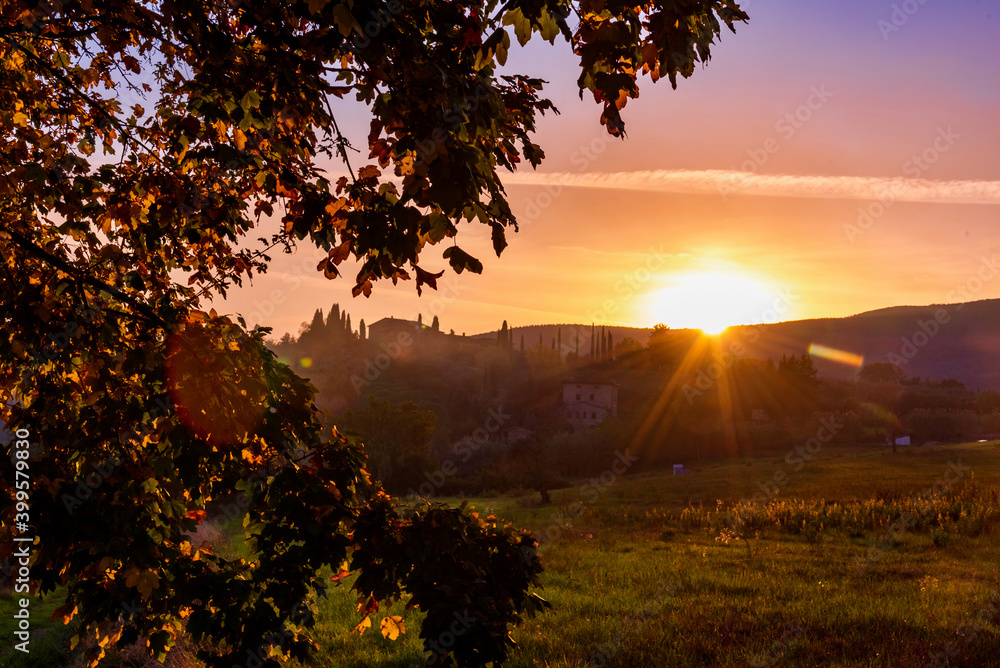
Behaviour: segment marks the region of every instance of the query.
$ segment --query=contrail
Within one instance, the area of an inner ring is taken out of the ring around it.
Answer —
[[[882,200],[968,204],[1000,204],[1000,181],[940,181],[899,177],[882,177],[770,175],[728,170],[656,170],[646,171],[603,173],[558,173],[519,172],[503,176],[504,184],[612,189],[666,193],[731,195],[839,199]]]

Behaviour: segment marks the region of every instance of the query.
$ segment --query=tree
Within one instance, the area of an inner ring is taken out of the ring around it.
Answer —
[[[672,336],[672,330],[662,323],[658,323],[653,328],[648,339],[648,347],[653,348],[665,345],[669,342]]]
[[[366,324],[363,318],[359,323],[359,341],[365,341],[367,333],[366,330]]]
[[[351,323],[350,315],[348,313],[346,316],[345,328],[345,332],[348,336],[353,338],[353,331]]]
[[[509,340],[510,336],[508,329],[508,325],[506,320],[504,320],[502,326],[498,332],[497,337],[498,346],[502,348],[507,348],[509,344]]]
[[[817,383],[817,371],[810,355],[806,354],[798,355],[783,355],[778,365],[778,372],[796,380],[812,384]]]
[[[327,331],[332,335],[336,333],[339,329],[341,319],[340,306],[336,302],[331,308],[326,320]]]
[[[432,322],[431,329],[435,332],[439,332],[440,330],[440,326],[439,319],[437,315],[434,315]]]
[[[901,368],[894,364],[877,362],[864,365],[859,372],[859,378],[862,382],[879,383],[877,382],[890,383],[899,383],[904,379],[905,374]]]
[[[268,331],[216,313],[208,304],[269,267],[271,249],[292,252],[299,243],[325,252],[317,270],[333,281],[349,257],[359,261],[352,294],[369,296],[378,280],[413,280],[419,293],[444,273],[425,266],[427,249],[446,241],[441,257],[457,273],[484,268],[454,240],[463,221],[487,224],[496,254],[505,249],[507,227],[517,227],[498,172],[541,163],[542,149],[531,141],[537,114],[553,110],[537,77],[498,73],[515,36],[522,45],[537,34],[553,43],[562,37],[580,58],[579,86],[602,105],[601,121],[613,136],[625,135],[621,109],[638,94],[638,78],[690,76],[722,30],[748,18],[732,0],[601,7],[569,2],[449,3],[242,2],[9,1],[0,8],[0,384],[2,420],[35,439],[44,430],[45,458],[31,461],[33,530],[59,539],[36,543],[31,574],[41,592],[66,591],[60,617],[78,619],[80,646],[93,665],[110,645],[145,638],[148,652],[162,658],[184,627],[213,667],[253,662],[265,667],[309,653],[314,592],[323,594],[321,569],[349,564],[365,615],[404,597],[427,611],[420,636],[438,639],[460,613],[474,623],[438,661],[480,666],[507,657],[510,626],[544,605],[531,591],[541,569],[532,535],[462,509],[423,505],[402,513],[367,474],[364,450],[356,440],[322,428],[315,415],[314,388],[277,360],[262,342]],[[252,560],[222,558],[192,544],[188,533],[237,485]],[[356,164],[336,119],[349,105],[363,106],[372,117],[361,164]],[[0,560],[10,547],[13,463],[0,457],[5,512]],[[81,505],[71,503],[78,478],[107,465],[103,484]],[[277,222],[277,232],[253,245],[268,219]]]
[[[374,474],[391,493],[403,493],[408,486],[422,482],[422,472],[428,469],[429,441],[437,423],[437,416],[433,411],[420,409],[412,400],[397,404],[370,396],[367,406],[347,412],[338,419],[338,427],[348,433],[354,433],[360,436]]]
[[[300,343],[311,344],[324,340],[325,329],[324,320],[322,309],[317,309],[314,313],[313,318],[301,333],[299,339]]]
[[[614,348],[614,357],[621,359],[630,357],[642,351],[642,345],[630,337],[626,337],[619,342]]]

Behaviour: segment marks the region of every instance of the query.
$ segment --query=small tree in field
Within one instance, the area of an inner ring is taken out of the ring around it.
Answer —
[[[362,438],[371,471],[386,488],[395,493],[406,489],[407,485],[419,485],[422,471],[428,468],[429,442],[437,422],[437,416],[433,411],[420,409],[412,400],[398,404],[369,397],[367,405],[348,412],[338,419],[338,427],[344,431],[356,433]]]
[[[353,258],[352,294],[369,296],[378,280],[412,281],[418,292],[435,287],[445,264],[456,272],[482,272],[482,263],[457,245],[459,227],[474,221],[487,226],[497,255],[516,223],[499,174],[542,161],[544,151],[532,141],[537,115],[554,110],[537,77],[499,73],[514,40],[565,41],[580,60],[579,86],[601,105],[600,121],[614,137],[625,135],[621,109],[638,94],[638,78],[690,76],[723,29],[748,18],[732,0],[695,0],[634,5],[538,0],[505,2],[149,0],[6,0],[0,7],[0,417],[42,456],[28,461],[0,457],[0,562],[11,555],[12,532],[36,537],[30,576],[36,593],[66,592],[55,618],[76,623],[79,649],[93,667],[112,645],[137,641],[160,660],[185,632],[210,666],[256,665],[268,668],[313,651],[314,598],[329,585],[318,574],[332,567],[338,583],[350,572],[359,602],[359,631],[371,625],[370,615],[401,599],[426,613],[420,631],[428,651],[460,614],[469,627],[435,663],[477,666],[505,660],[512,645],[509,628],[546,604],[532,592],[541,571],[531,533],[463,509],[427,505],[404,510],[370,480],[363,445],[318,420],[314,387],[278,360],[263,342],[269,331],[215,312],[207,304],[268,268],[273,250],[292,252],[300,244],[325,253],[316,270],[333,281]],[[190,539],[208,505],[236,488],[244,493],[240,507],[250,558],[224,558]],[[371,116],[363,151],[355,154],[337,122],[349,103]],[[15,505],[27,493],[31,514],[28,530],[14,528]],[[84,500],[76,499],[78,484],[100,468],[103,482]],[[303,336],[320,336],[329,324],[320,310]],[[15,472],[30,465],[31,489],[14,489]],[[402,620],[392,615],[382,620],[382,633],[394,637]]]

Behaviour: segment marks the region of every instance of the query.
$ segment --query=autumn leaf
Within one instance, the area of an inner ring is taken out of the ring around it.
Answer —
[[[444,270],[435,274],[422,269],[418,266],[414,267],[416,277],[416,281],[418,296],[422,294],[421,285],[426,284],[431,288],[437,290],[437,279],[441,277],[444,274]]]
[[[370,617],[365,617],[351,632],[357,632],[360,636],[372,625]]]
[[[308,0],[309,9],[311,13],[315,14],[319,14],[322,10],[329,2],[329,0]]]
[[[390,640],[395,640],[401,633],[405,633],[405,626],[403,618],[399,616],[388,616],[380,622],[380,628],[382,635]]]
[[[483,266],[481,262],[456,246],[453,246],[446,249],[443,254],[443,257],[448,260],[453,269],[460,275],[465,269],[477,274],[481,274],[483,270]]]
[[[131,587],[135,587],[145,598],[149,598],[152,594],[152,590],[158,588],[159,584],[159,579],[157,574],[151,570],[140,570],[134,566],[128,570],[126,577],[126,586]]]
[[[54,610],[50,618],[50,621],[60,621],[65,625],[70,622],[78,611],[77,606],[73,606],[72,610],[69,610],[70,604],[68,603]]]
[[[370,165],[363,167],[359,170],[358,175],[358,179],[378,178],[381,174],[379,168],[373,165]]]
[[[206,511],[202,510],[191,510],[186,513],[185,517],[189,519],[193,519],[200,524],[205,519],[207,515]]]
[[[355,297],[362,293],[368,298],[371,294],[373,285],[370,279],[366,279],[365,281],[357,284],[352,290],[352,295]]]
[[[508,244],[505,237],[505,230],[501,224],[494,222],[490,224],[492,233],[491,236],[494,249],[498,257],[499,257]]]
[[[338,265],[348,258],[350,254],[351,244],[350,240],[346,240],[329,251],[329,258],[334,264]]]
[[[329,203],[325,208],[326,213],[333,217],[334,217],[348,205],[348,199],[343,197]]]

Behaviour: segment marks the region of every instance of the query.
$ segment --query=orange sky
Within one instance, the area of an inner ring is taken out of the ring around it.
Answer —
[[[777,319],[848,315],[889,305],[938,303],[1000,297],[1000,279],[974,280],[1000,251],[1000,2],[925,3],[911,15],[893,15],[893,2],[827,3],[780,0],[746,7],[752,22],[723,38],[710,65],[671,91],[668,81],[643,82],[641,97],[624,108],[629,138],[615,141],[602,132],[597,104],[577,98],[572,56],[565,45],[534,44],[511,56],[507,66],[549,79],[548,93],[563,114],[542,119],[537,139],[548,155],[537,174],[525,169],[508,179],[510,200],[523,225],[499,260],[490,251],[486,230],[462,226],[457,242],[485,261],[483,276],[447,273],[438,290],[418,298],[412,285],[377,284],[371,299],[350,297],[351,280],[327,281],[314,271],[321,253],[303,248],[295,256],[277,256],[271,272],[214,307],[225,313],[241,312],[250,321],[294,333],[316,308],[338,302],[358,320],[439,315],[443,330],[476,333],[497,328],[505,318],[512,325],[591,321],[640,326],[697,326],[698,310],[724,311],[733,324],[771,318],[774,299],[792,304]],[[691,275],[753,280],[758,292],[746,296],[733,284],[733,298],[715,305],[709,292],[672,302],[663,295],[697,292]],[[368,122],[362,110],[350,109],[344,126],[361,146]],[[425,251],[426,269],[446,268],[440,247]]]

